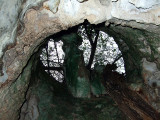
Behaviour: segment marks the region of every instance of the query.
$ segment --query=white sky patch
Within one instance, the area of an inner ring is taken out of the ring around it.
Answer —
[[[44,47],[42,50],[42,54],[40,55],[40,59],[45,67],[57,67],[62,67],[63,65],[65,54],[63,51],[62,46],[63,46],[63,42],[60,40],[61,41],[56,41],[56,43],[53,39],[50,39],[49,43],[48,41],[48,50],[47,48],[48,54],[49,66],[48,66],[47,59],[46,49]],[[63,82],[64,77],[63,73],[64,75],[63,71],[51,70],[49,70],[50,73],[53,78],[59,82]],[[48,72],[48,70],[46,70],[44,71]]]
[[[121,55],[121,51],[119,50],[118,46],[114,40],[113,37],[110,37],[105,33],[101,31],[100,30],[100,34],[97,42],[96,52],[94,58],[93,63],[91,67],[94,68],[94,66],[97,62],[100,65],[106,65],[109,64],[107,63],[112,64],[116,58],[120,55]],[[83,50],[84,60],[86,64],[88,64],[91,52],[91,46],[89,40],[88,40],[83,37],[83,41],[81,46],[78,47],[80,48],[78,49]],[[118,71],[120,73],[125,73],[124,62],[123,58],[121,56],[121,60],[120,58],[116,63],[117,67],[118,67],[116,71]]]
[[[63,42],[61,40],[57,42],[54,42],[54,40],[50,41],[49,40],[48,47],[51,51],[50,52],[50,56],[51,54],[50,59],[51,61],[63,63],[64,61],[65,53],[64,53],[62,48],[63,44]]]

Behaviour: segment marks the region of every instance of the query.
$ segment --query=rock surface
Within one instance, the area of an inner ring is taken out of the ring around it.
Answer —
[[[130,27],[118,25],[117,24],[115,25],[110,25],[108,31],[110,35],[114,36],[116,42],[118,43],[121,50],[124,55],[123,60],[124,58],[125,63],[125,67],[127,76],[127,82],[131,89],[138,92],[141,96],[155,108],[159,111],[160,111],[160,105],[159,107],[160,100],[159,91],[160,93],[159,84],[159,76],[160,78],[159,70],[160,64],[159,62],[160,56],[155,54],[158,54],[157,48],[159,47],[159,37],[160,37],[158,33],[152,33],[145,30],[133,29]],[[151,52],[146,51],[142,51],[142,49],[148,48],[146,47],[151,47]],[[128,47],[128,49],[125,48]]]
[[[127,59],[126,64],[130,64],[134,69],[134,61],[139,70],[144,65],[141,59],[147,58],[148,62],[150,62],[156,65],[156,71],[150,75],[147,74],[149,82],[147,85],[152,86],[156,79],[157,85],[155,88],[151,88],[155,94],[155,95],[159,101],[159,84],[160,56],[159,57],[160,49],[159,34],[160,28],[160,13],[159,15],[160,7],[160,0],[151,0],[153,1],[145,0],[87,0],[89,1],[83,0],[36,0],[1,0],[0,3],[0,60],[0,119],[7,120],[11,119],[16,120],[18,117],[18,111],[24,100],[24,96],[19,94],[24,94],[27,89],[29,82],[29,78],[31,74],[29,70],[32,65],[28,66],[28,61],[35,51],[36,52],[39,46],[44,40],[48,36],[82,23],[86,18],[91,23],[96,24],[106,22],[108,25],[113,24],[129,27],[125,30],[123,29],[119,29],[119,34],[123,35],[122,30],[129,34],[123,36],[122,39],[126,39],[125,43],[130,51],[130,56],[129,54]],[[134,74],[140,76],[138,80],[144,76],[143,71],[140,77],[141,71],[137,71],[140,72]],[[138,54],[136,57],[132,59],[132,56],[134,52]],[[156,107],[160,104],[156,100],[154,107]],[[139,30],[132,32],[133,28],[137,28],[142,31]],[[132,68],[128,66],[127,70],[132,70]],[[127,35],[131,39],[127,41]],[[27,78],[23,76],[25,71]],[[130,57],[133,61],[129,61]],[[136,39],[133,39],[132,35]],[[136,48],[138,48],[138,53],[136,49]],[[142,85],[144,83],[141,81]],[[157,109],[159,110],[159,106]]]
[[[140,7],[137,7],[138,2],[131,0],[122,0],[114,1],[106,0],[108,1],[102,0],[90,0],[81,3],[76,0],[60,0],[62,1],[56,0],[51,0],[44,2],[44,0],[36,0],[34,1],[28,0],[24,2],[22,1],[17,1],[15,0],[11,2],[9,1],[2,1],[0,14],[4,14],[0,18],[1,18],[0,29],[1,29],[0,40],[1,40],[0,53],[1,61],[3,64],[1,68],[1,72],[2,74],[0,78],[1,83],[3,83],[7,80],[14,80],[19,74],[26,63],[28,57],[23,56],[30,56],[29,53],[31,53],[34,49],[44,38],[52,33],[52,34],[83,22],[87,18],[91,23],[95,23],[95,24],[103,22],[107,20],[111,20],[113,18],[121,19],[126,20],[134,20],[138,22],[147,23],[160,24],[158,12],[159,8],[159,1],[153,1],[150,3],[143,0],[140,1]],[[10,9],[3,11],[8,4]],[[24,62],[18,62],[22,58]],[[9,69],[13,67],[15,69]],[[14,78],[12,75],[10,74],[14,74]],[[3,52],[6,51],[5,55]],[[8,48],[5,47],[8,45]],[[54,30],[50,28],[56,29]]]

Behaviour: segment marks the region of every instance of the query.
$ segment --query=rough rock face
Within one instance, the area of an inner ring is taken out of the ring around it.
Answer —
[[[108,28],[115,31],[120,34],[122,38],[125,42],[120,43],[120,40],[116,40],[118,41],[120,46],[126,44],[129,49],[131,53],[126,55],[126,65],[131,65],[126,67],[128,71],[133,70],[131,67],[135,68],[134,63],[139,71],[134,74],[140,77],[136,79],[141,81],[141,84],[145,85],[149,86],[146,92],[150,90],[153,94],[148,95],[151,96],[154,94],[153,99],[150,99],[150,101],[157,110],[160,110],[159,104],[159,92],[160,94],[159,85],[160,85],[159,81],[160,75],[159,76],[160,68],[160,44],[159,40],[160,22],[159,16],[160,4],[160,0],[151,0],[153,1],[145,0],[87,0],[47,0],[1,0],[0,3],[0,64],[0,119],[5,120],[16,120],[18,117],[18,111],[24,100],[24,95],[21,96],[20,94],[24,94],[27,89],[29,83],[30,73],[29,68],[30,70],[33,63],[27,63],[33,53],[37,51],[38,46],[42,43],[45,38],[50,35],[69,28],[83,22],[87,18],[91,23],[96,24],[106,22],[106,25],[113,24],[120,25],[119,29],[115,29],[118,27]],[[137,28],[141,30],[132,32],[132,28]],[[132,82],[134,83],[134,78],[130,76]],[[129,27],[125,30],[122,26],[126,26]],[[128,33],[123,36],[122,31]],[[131,55],[137,56],[132,59]],[[130,39],[127,40],[128,35]],[[145,80],[148,81],[144,84]],[[134,55],[135,52],[138,55]],[[32,64],[29,66],[27,65]]]
[[[132,90],[136,91],[148,102],[155,108],[160,112],[160,108],[159,104],[160,100],[159,91],[160,93],[159,86],[159,76],[160,76],[159,72],[160,62],[159,64],[160,57],[158,53],[159,41],[159,34],[155,33],[152,33],[145,30],[133,29],[129,27],[118,25],[111,25],[108,30],[108,33],[113,35],[115,39],[119,45],[121,50],[124,55],[125,66],[127,77],[128,84]]]

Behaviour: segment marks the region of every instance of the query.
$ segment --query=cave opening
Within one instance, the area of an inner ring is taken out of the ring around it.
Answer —
[[[96,120],[103,119],[127,119],[124,115],[118,108],[118,107],[109,95],[106,90],[105,85],[106,84],[103,78],[104,73],[104,69],[107,68],[107,71],[115,72],[125,77],[124,61],[123,60],[122,54],[119,49],[113,38],[110,37],[105,33],[99,30],[96,30],[96,25],[91,25],[87,20],[85,22],[66,31],[62,31],[59,33],[50,36],[46,38],[44,42],[41,46],[36,56],[35,63],[36,67],[33,69],[33,73],[31,82],[28,91],[26,95],[26,101],[23,103],[20,114],[20,120],[27,119],[32,116],[45,120],[56,119],[80,119],[78,120],[87,119],[92,119]],[[34,113],[29,113],[34,106]]]
[[[2,0],[0,13],[2,13],[0,27],[0,93],[0,120],[53,120],[99,120],[112,119],[119,120],[123,119],[140,120],[160,120],[160,37],[159,4],[158,0],[153,0],[151,3],[146,0],[71,0],[20,0]],[[83,23],[84,19],[88,20]]]
[[[144,112],[143,114],[157,118],[155,110],[146,101],[146,97],[141,89],[134,84],[127,86],[131,77],[132,83],[137,83],[134,81],[143,82],[139,79],[139,65],[133,60],[139,60],[140,56],[130,56],[135,52],[131,46],[126,41],[125,37],[121,36],[111,29],[105,27],[104,23],[97,25],[93,25],[86,21],[85,22],[77,26],[70,28],[69,29],[50,36],[46,38],[35,55],[34,56],[34,65],[32,69],[32,74],[29,86],[25,96],[26,99],[21,107],[20,116],[20,120],[29,119],[30,117],[42,120],[49,120],[53,119],[57,120],[66,119],[66,120],[75,119],[81,120],[86,119],[101,120],[105,119],[124,120],[128,118],[135,119],[140,119],[142,118],[139,110]],[[130,105],[134,103],[134,107]],[[147,109],[143,109],[145,105]]]
[[[92,25],[86,20],[85,21],[85,22],[77,26],[74,31],[77,36],[80,36],[82,40],[81,44],[78,47],[83,54],[83,58],[85,63],[86,68],[90,71],[94,69],[95,66],[105,66],[108,64],[117,66],[116,67],[116,71],[122,74],[125,74],[125,70],[123,57],[121,52],[116,42],[115,42],[113,37],[111,37],[106,33],[102,31],[98,30],[96,30],[96,26]],[[60,36],[54,36],[47,38],[47,41],[41,51],[42,51],[40,55],[40,60],[42,63],[46,72],[53,77],[59,82],[63,82],[64,78],[64,69],[65,65],[64,64],[65,54],[62,47],[63,47],[63,42],[62,37],[59,37],[64,33],[60,33]],[[67,34],[71,34],[70,30]],[[96,34],[96,31],[98,31],[98,34]]]
[[[78,29],[78,33],[81,37],[83,41],[81,45],[80,44],[79,49],[83,51],[84,60],[87,68],[95,69],[94,68],[94,66],[97,65],[102,65],[106,66],[108,64],[112,64],[110,65],[116,64],[117,68],[116,71],[120,73],[125,73],[125,70],[123,57],[121,51],[120,51],[118,46],[113,37],[109,36],[106,32],[99,30],[96,30],[96,29],[96,26],[91,25],[89,22],[85,21],[83,25],[81,25]],[[98,32],[98,34],[96,34],[96,31]],[[97,35],[97,39],[96,37]],[[92,57],[93,55],[93,59]]]

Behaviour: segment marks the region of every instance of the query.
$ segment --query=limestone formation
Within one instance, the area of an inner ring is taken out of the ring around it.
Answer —
[[[68,29],[82,23],[86,19],[92,24],[106,23],[106,26],[99,28],[114,37],[119,46],[124,56],[128,86],[136,85],[134,87],[140,86],[138,90],[134,91],[143,97],[153,108],[160,112],[160,65],[160,38],[159,34],[160,30],[160,0],[1,0],[0,3],[0,71],[0,120],[17,120],[19,117],[21,107],[25,100],[26,93],[29,88],[32,72],[31,72],[35,64],[35,54],[44,42],[46,37]],[[27,105],[34,108],[27,108],[34,111],[35,119],[38,117],[38,108],[36,108],[37,104],[32,104],[32,101],[37,102],[38,100],[31,96],[31,101]],[[140,110],[138,114],[142,114]],[[27,116],[31,116],[29,112]]]
[[[47,1],[43,3],[43,7],[46,8],[46,9],[52,11],[50,12],[56,13],[58,11],[58,7],[60,3],[60,0],[49,0],[51,1]]]

